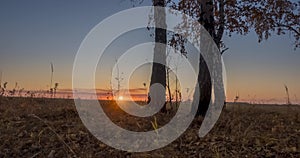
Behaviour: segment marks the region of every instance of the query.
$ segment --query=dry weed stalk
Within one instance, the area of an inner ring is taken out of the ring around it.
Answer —
[[[69,149],[69,151],[75,155],[77,155],[73,150],[63,139],[57,132],[55,132],[54,128],[51,127],[47,122],[36,115],[34,114],[29,114],[29,116],[37,119],[44,123],[48,128],[50,130],[54,133],[61,142],[62,143]]]
[[[286,95],[287,99],[287,105],[291,105],[289,93],[289,90],[287,86],[288,85],[284,85],[286,94],[287,96]]]
[[[158,130],[157,132],[158,127],[157,120],[155,116],[154,117],[154,121],[153,122],[151,121],[152,126],[156,133],[158,134]]]

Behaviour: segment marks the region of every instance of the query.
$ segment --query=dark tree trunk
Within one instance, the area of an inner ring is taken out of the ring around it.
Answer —
[[[198,82],[200,90],[200,96],[198,105],[197,116],[202,115],[200,116],[205,116],[206,113],[208,109],[210,103],[211,97],[212,87],[210,74],[207,66],[205,61],[204,61],[203,57],[200,57],[200,61],[199,65],[200,69],[198,75]]]
[[[200,55],[199,69],[198,78],[198,82],[200,90],[200,95],[198,107],[197,116],[202,115],[200,116],[205,116],[206,113],[208,109],[211,99],[212,86],[210,74],[206,63],[203,57],[201,56]],[[213,1],[211,0],[202,0],[201,3],[201,15],[199,21],[209,33],[212,37],[213,39],[215,35],[215,33],[214,14],[213,5]],[[200,47],[200,52],[207,51],[207,50],[206,46],[202,45]],[[199,41],[204,40],[206,39],[200,39],[201,40]],[[193,94],[197,96],[197,93]],[[206,42],[202,42],[200,43],[204,43]]]
[[[167,34],[166,30],[160,28],[166,28],[166,14],[164,9],[160,8],[155,8],[154,11],[155,31],[155,41],[154,56],[153,60],[154,62],[152,68],[152,73],[151,77],[150,86],[154,84],[154,83],[158,83],[162,85],[165,90],[166,86],[166,67],[165,69],[166,61],[166,52]],[[153,0],[153,6],[161,7],[165,7],[165,0]],[[150,89],[150,94],[155,96],[151,96],[151,98],[157,98],[156,96],[162,97],[162,95],[165,99],[165,91],[161,91],[153,93],[152,94]],[[166,104],[162,109],[162,111],[166,111]],[[154,99],[152,99],[154,104],[156,104]],[[155,63],[155,62],[159,62],[160,63]]]

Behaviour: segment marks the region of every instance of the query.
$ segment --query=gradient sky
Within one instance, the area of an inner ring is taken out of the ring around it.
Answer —
[[[28,0],[24,1],[16,0],[1,0],[0,5],[0,69],[3,73],[2,82],[9,81],[9,88],[12,88],[17,81],[21,87],[28,89],[47,89],[50,83],[50,62],[53,62],[55,70],[54,77],[54,81],[60,83],[60,88],[65,89],[71,88],[72,67],[75,56],[82,41],[90,30],[103,19],[119,11],[133,7],[131,3],[125,0],[109,0],[103,1],[95,0],[91,1],[67,0],[49,0],[45,1],[35,0]],[[294,50],[292,38],[288,35],[282,36],[273,35],[269,40],[259,43],[256,35],[252,32],[246,36],[234,35],[231,37],[224,36],[223,40],[230,49],[223,55],[227,73],[227,99],[231,102],[237,93],[242,100],[249,101],[279,102],[284,101],[285,97],[284,83],[289,87],[292,102],[300,102],[300,53],[299,49]],[[143,36],[138,39],[144,39],[149,42],[150,37]],[[110,52],[117,52],[119,47],[111,48]],[[143,87],[141,82],[133,86],[137,89],[139,84]],[[142,5],[149,5],[149,1],[145,1]],[[145,80],[143,77],[139,82]],[[122,43],[123,46],[127,44]]]

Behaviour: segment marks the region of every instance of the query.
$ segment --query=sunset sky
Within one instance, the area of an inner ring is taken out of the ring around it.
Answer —
[[[50,82],[50,62],[54,63],[54,82],[58,82],[60,89],[72,89],[72,68],[76,53],[82,41],[92,28],[105,18],[121,10],[132,8],[132,3],[128,0],[111,0],[103,1],[95,0],[91,1],[67,0],[63,1],[59,0],[49,0],[45,1],[35,0],[28,0],[24,1],[16,0],[1,0],[0,5],[0,72],[2,72],[2,83],[8,81],[8,88],[13,88],[16,81],[22,88],[34,90],[48,89]],[[229,50],[223,55],[227,76],[227,100],[231,102],[238,93],[242,102],[243,101],[270,102],[279,103],[285,102],[285,90],[284,85],[288,86],[292,103],[300,103],[300,53],[299,49],[294,50],[293,42],[289,34],[282,36],[273,35],[269,40],[259,43],[256,34],[252,32],[245,36],[235,35],[231,37],[224,35],[223,39]],[[137,43],[153,41],[152,37],[148,36],[147,30],[140,30],[134,31],[129,35],[124,35],[113,45],[107,51],[109,61],[113,61],[119,52],[123,52],[132,47]],[[143,83],[149,83],[150,70],[150,66],[144,65],[138,69],[132,77],[130,83],[132,88],[141,91],[140,88],[144,88]],[[107,75],[100,70],[96,76],[97,84],[101,89],[110,88],[105,82],[109,82]],[[140,5],[150,5],[150,1],[146,1]]]

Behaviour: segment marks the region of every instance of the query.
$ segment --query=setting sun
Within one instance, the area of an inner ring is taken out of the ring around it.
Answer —
[[[118,100],[123,100],[124,99],[123,96],[119,96]]]

